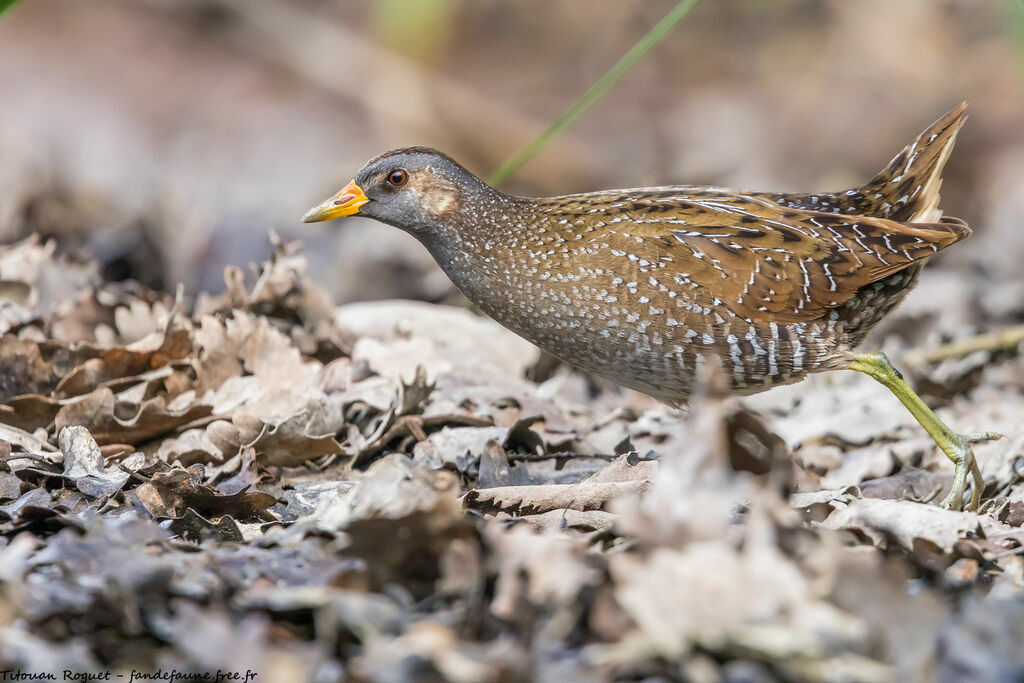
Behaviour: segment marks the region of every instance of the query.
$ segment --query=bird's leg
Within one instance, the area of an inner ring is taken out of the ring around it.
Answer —
[[[887,387],[904,405],[940,448],[956,464],[951,490],[940,506],[961,510],[963,493],[966,487],[968,471],[973,477],[973,491],[968,509],[974,510],[978,507],[984,482],[971,447],[972,443],[1002,438],[1001,434],[993,432],[963,435],[954,432],[938,418],[935,414],[914,391],[884,353],[856,354],[848,368],[854,370],[864,372]]]

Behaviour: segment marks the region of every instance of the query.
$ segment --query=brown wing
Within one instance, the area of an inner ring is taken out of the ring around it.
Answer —
[[[677,283],[690,285],[701,300],[710,297],[740,317],[755,321],[796,322],[819,319],[827,310],[845,303],[863,288],[936,253],[970,234],[968,226],[955,218],[932,224],[903,224],[884,219],[790,209],[762,199],[724,192],[679,198],[671,215],[641,210],[640,201],[628,210],[631,234],[658,245],[658,260],[666,263],[666,271],[673,272]]]

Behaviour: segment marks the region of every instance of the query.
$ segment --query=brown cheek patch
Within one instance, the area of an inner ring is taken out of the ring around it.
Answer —
[[[440,216],[458,209],[459,205],[459,192],[456,186],[443,178],[427,173],[419,173],[409,180],[412,187],[419,195],[421,204],[426,211],[434,216]]]

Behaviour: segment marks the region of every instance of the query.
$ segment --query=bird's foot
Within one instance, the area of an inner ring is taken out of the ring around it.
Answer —
[[[972,511],[978,508],[984,486],[984,480],[970,444],[1001,439],[1003,435],[996,432],[984,432],[982,433],[962,435],[954,433],[942,439],[936,439],[941,449],[955,464],[954,478],[950,492],[941,502],[940,506],[945,509],[961,510],[963,506],[963,495],[966,487],[968,472],[973,477],[972,495],[967,509]]]

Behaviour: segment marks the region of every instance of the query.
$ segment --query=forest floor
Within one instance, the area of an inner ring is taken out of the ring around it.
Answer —
[[[18,672],[258,671],[258,681],[335,680],[553,681],[662,678],[698,681],[827,680],[1019,680],[1024,671],[1024,440],[1024,359],[1013,350],[981,351],[935,364],[907,362],[908,374],[945,419],[964,431],[1001,430],[1008,438],[976,448],[987,483],[979,512],[945,511],[933,504],[950,481],[951,466],[884,388],[855,373],[834,373],[743,401],[705,396],[685,415],[562,368],[540,384],[524,379],[538,370],[536,349],[491,322],[462,309],[401,301],[335,306],[307,275],[301,249],[277,241],[271,259],[249,273],[228,267],[225,293],[187,303],[134,284],[99,282],[95,263],[55,255],[55,244],[32,238],[0,249],[0,615],[0,657]],[[919,325],[925,313],[911,306],[894,313],[894,325]]]

